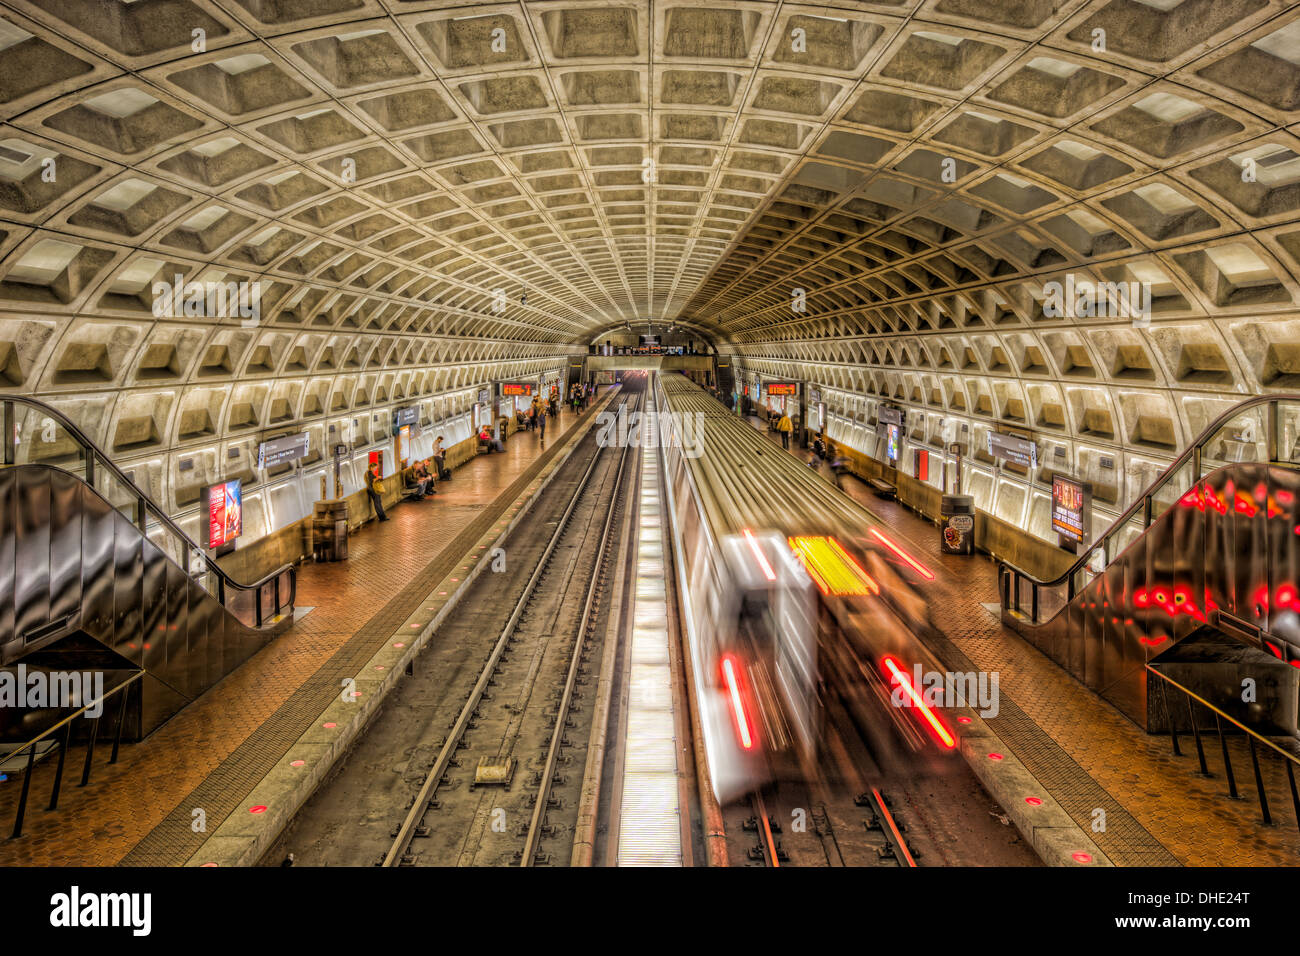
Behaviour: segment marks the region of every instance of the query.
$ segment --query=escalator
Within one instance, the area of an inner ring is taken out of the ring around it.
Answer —
[[[725,404],[731,405],[736,387],[732,368],[733,360],[731,356],[721,355],[715,352],[713,359],[713,371],[716,393]]]
[[[1002,621],[1149,732],[1179,729],[1158,688],[1163,673],[1246,726],[1267,733],[1295,734],[1300,655],[1300,395],[1258,396],[1233,407],[1214,421],[1060,577],[1045,581],[1005,560],[998,566]]]
[[[235,582],[120,468],[57,409],[23,396],[0,395],[5,436],[0,482],[0,679],[10,683],[36,672],[98,677],[105,690],[131,683],[133,687],[116,719],[118,739],[141,740],[292,624],[296,579],[294,568],[286,564],[252,585]],[[13,753],[60,723],[73,708],[47,699],[21,706],[0,707],[0,748]]]

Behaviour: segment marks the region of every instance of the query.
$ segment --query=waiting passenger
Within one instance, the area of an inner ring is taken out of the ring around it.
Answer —
[[[445,457],[444,436],[438,436],[435,441],[432,453],[433,458],[437,471],[437,477],[444,480],[450,477],[450,473],[446,466]]]
[[[436,494],[436,480],[429,470],[426,461],[422,460],[415,465],[414,477],[419,488],[421,498],[430,494]]]
[[[372,506],[379,521],[385,521],[389,520],[384,510],[381,496],[385,489],[382,483],[378,461],[370,466],[366,473],[365,483],[368,496]]]
[[[783,412],[778,422],[776,427],[781,437],[783,448],[788,451],[790,445],[790,440],[793,427],[792,422],[788,415]]]
[[[481,426],[477,437],[480,452],[504,451],[503,443],[498,440],[494,439],[486,424]]]

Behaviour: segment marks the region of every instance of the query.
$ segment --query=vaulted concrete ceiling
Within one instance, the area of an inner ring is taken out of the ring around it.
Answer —
[[[749,365],[933,408],[1167,452],[1209,411],[1188,412],[1181,397],[1257,391],[1300,382],[1300,226],[1300,9],[1282,0],[915,0],[825,3],[623,0],[490,3],[388,0],[4,0],[0,17],[0,374],[8,384],[69,401],[127,392],[138,405],[173,402],[157,441],[172,446],[185,403],[211,404],[212,389],[260,389],[237,420],[227,402],[211,421],[219,435],[558,365],[572,344],[629,320],[691,321],[734,344]],[[151,316],[151,284],[173,277],[262,281],[265,295],[260,325]],[[1062,276],[1151,283],[1155,317],[1149,330],[1124,321],[1044,316],[1043,285]],[[1121,389],[1154,389],[1125,413]]]

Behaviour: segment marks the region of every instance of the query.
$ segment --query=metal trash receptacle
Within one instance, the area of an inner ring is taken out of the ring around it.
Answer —
[[[314,558],[319,561],[339,561],[348,559],[348,536],[347,505],[344,499],[320,501],[315,503],[312,528]]]
[[[975,510],[973,496],[966,495],[944,494],[941,503],[941,553],[972,555],[975,549]]]

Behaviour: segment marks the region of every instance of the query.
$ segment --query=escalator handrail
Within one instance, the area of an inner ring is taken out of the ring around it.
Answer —
[[[57,421],[83,449],[95,457],[96,461],[127,486],[135,490],[138,499],[155,518],[188,545],[190,554],[200,556],[209,572],[214,574],[228,587],[241,591],[259,591],[269,583],[287,572],[290,578],[290,593],[287,606],[292,607],[296,596],[296,570],[292,564],[284,564],[253,583],[241,583],[232,577],[204,552],[157,503],[152,500],[109,456],[60,410],[44,402],[27,396],[0,391],[0,403],[17,403],[36,409]]]
[[[1279,404],[1287,402],[1300,404],[1300,393],[1279,393],[1254,396],[1239,403],[1224,412],[1202,431],[1166,469],[1160,473],[1134,501],[1064,572],[1051,580],[1043,580],[1005,559],[999,561],[999,579],[1008,572],[1037,588],[1058,586],[1068,581],[1085,566],[1097,548],[1102,546],[1151,500],[1158,491],[1201,449],[1205,447],[1226,424],[1246,410],[1259,405]]]

